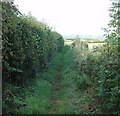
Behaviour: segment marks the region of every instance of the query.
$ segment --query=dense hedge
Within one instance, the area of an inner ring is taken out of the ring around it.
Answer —
[[[106,44],[102,47],[95,48],[93,52],[92,52],[88,55],[87,59],[83,59],[81,62],[81,58],[74,61],[77,61],[76,65],[77,69],[80,73],[87,74],[88,77],[90,77],[94,84],[93,86],[96,90],[101,104],[100,106],[103,113],[107,113],[120,114],[119,109],[119,102],[118,104],[119,98],[119,93],[120,95],[119,87],[119,83],[120,73],[119,75],[120,70],[119,63],[119,59],[120,55],[119,50],[120,41],[119,40],[120,38],[118,34],[119,29],[120,25],[120,18],[119,14],[120,14],[119,8],[120,6],[120,2],[116,1],[117,2],[113,2],[110,11],[111,20],[109,24],[108,29],[105,29],[106,35],[105,33],[106,41],[105,39]]]
[[[26,16],[21,14],[14,4],[10,3],[4,3],[6,2],[0,4],[2,4],[2,38],[3,44],[2,51],[3,61],[2,59],[3,65],[3,81],[12,82],[16,84],[23,84],[30,78],[31,78],[35,77],[37,73],[41,71],[43,69],[47,68],[50,62],[54,55],[62,50],[64,43],[63,37],[59,34],[56,32],[51,31],[51,28],[43,22],[37,21],[37,19],[30,15]]]

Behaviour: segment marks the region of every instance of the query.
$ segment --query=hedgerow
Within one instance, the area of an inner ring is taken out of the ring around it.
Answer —
[[[89,78],[90,76],[90,80],[95,84],[91,85],[96,89],[97,93],[97,95],[99,98],[101,105],[100,104],[101,110],[104,114],[105,113],[119,114],[119,102],[118,104],[119,98],[119,76],[120,78],[119,71],[120,71],[119,64],[119,60],[118,60],[120,56],[119,49],[119,39],[120,39],[118,34],[120,25],[120,19],[119,15],[120,11],[119,12],[120,2],[117,1],[112,3],[112,6],[110,10],[111,21],[110,21],[108,29],[105,29],[106,34],[105,35],[106,39],[105,42],[106,44],[101,47],[96,48],[91,52],[89,54],[86,59],[80,57],[75,61],[77,69],[78,72],[84,74],[88,75]],[[77,61],[77,64],[76,62]],[[85,88],[85,85],[84,86]]]
[[[2,49],[2,53],[3,61],[2,59],[3,65],[3,82],[12,82],[15,84],[23,84],[27,81],[24,80],[28,80],[35,77],[37,73],[44,69],[48,67],[51,60],[54,56],[56,54],[61,51],[64,44],[63,37],[59,34],[57,32],[53,32],[50,27],[46,24],[37,20],[37,19],[30,14],[26,16],[26,15],[21,14],[14,4],[10,3],[7,3],[3,2],[2,5],[2,41],[3,41],[2,45],[3,45]]]

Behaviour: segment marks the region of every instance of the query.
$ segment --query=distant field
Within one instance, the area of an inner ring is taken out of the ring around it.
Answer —
[[[65,40],[65,45],[71,45],[73,42],[73,40],[69,40],[65,39],[64,42]]]
[[[106,43],[104,41],[96,40],[89,40],[81,39],[81,41],[85,41],[88,42],[88,46],[90,50],[94,48],[94,47],[101,46],[102,46]],[[74,39],[65,39],[64,42],[65,40],[65,45],[71,45],[73,42],[74,41],[76,40]]]
[[[102,43],[88,43],[88,46],[90,50],[94,48],[95,47],[99,46],[103,46],[105,43],[106,42]]]

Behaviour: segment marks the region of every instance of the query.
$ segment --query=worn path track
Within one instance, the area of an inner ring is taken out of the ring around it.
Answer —
[[[55,70],[55,75],[54,79],[52,83],[52,89],[51,93],[52,91],[51,95],[52,93],[50,100],[50,109],[48,110],[48,114],[57,114],[58,113],[57,109],[57,105],[58,106],[60,102],[59,98],[60,90],[61,75],[61,73],[63,66],[63,62],[62,57],[59,62],[59,66],[55,69],[56,71]]]
[[[87,89],[83,90],[84,91],[78,89],[76,82],[78,80],[74,80],[77,78],[75,77],[83,78],[82,75],[79,75],[78,72],[71,68],[72,64],[70,57],[69,58],[65,56],[68,53],[61,55],[61,56],[57,62],[58,65],[57,66],[54,70],[55,71],[54,76],[54,80],[53,78],[52,83],[51,96],[49,102],[50,102],[50,106],[48,110],[47,111],[48,114],[79,114],[89,112],[96,112],[96,107],[98,104],[94,97],[94,92],[90,93],[94,89],[91,87],[88,89],[91,91],[87,91]],[[97,104],[94,107],[93,104]],[[94,100],[94,103],[93,102]]]

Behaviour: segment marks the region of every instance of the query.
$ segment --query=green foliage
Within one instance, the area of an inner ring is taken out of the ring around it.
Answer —
[[[82,76],[78,76],[77,80],[76,80],[78,87],[82,89],[83,90],[92,85],[95,89],[96,87],[97,95],[100,99],[101,105],[101,111],[103,111],[103,113],[112,113],[114,114],[119,113],[118,106],[119,84],[118,86],[119,75],[118,73],[120,69],[119,70],[118,61],[118,56],[117,45],[115,45],[111,43],[112,44],[107,44],[103,47],[99,49],[95,49],[94,51],[89,54],[87,58],[81,61],[81,58],[77,59],[77,62],[80,61],[77,64],[75,60],[75,70],[84,75]]]
[[[92,103],[93,97],[95,93],[90,94],[91,88],[95,88],[97,95],[96,95],[99,99],[99,103],[101,103],[101,112],[106,113],[119,114],[118,103],[118,97],[120,93],[118,83],[120,75],[118,73],[120,69],[118,65],[118,58],[120,55],[118,52],[119,48],[119,37],[118,35],[120,23],[119,10],[120,2],[117,1],[112,4],[110,11],[111,20],[108,29],[105,29],[106,33],[106,44],[100,48],[96,48],[90,53],[87,48],[82,50],[78,48],[71,47],[65,46],[63,50],[62,49],[64,45],[64,41],[62,36],[56,32],[51,31],[51,28],[44,23],[37,21],[37,19],[30,14],[27,16],[21,14],[13,3],[5,3],[0,2],[2,5],[2,31],[3,45],[2,49],[3,63],[3,112],[10,113],[27,113],[31,114],[36,113],[43,113],[48,107],[49,102],[48,98],[50,95],[51,81],[53,80],[56,73],[63,63],[62,71],[59,76],[63,79],[60,84],[64,87],[60,95],[61,100],[57,110],[61,113],[61,112],[70,113],[78,113],[87,111],[90,112],[86,107],[90,108],[86,102]],[[36,83],[29,90],[27,85],[30,80]],[[52,61],[51,69],[47,73],[45,72],[48,68],[51,62]],[[39,73],[39,80],[34,81],[37,74]],[[24,96],[21,89],[22,89],[19,85],[23,85]],[[83,98],[77,94],[79,89]],[[58,52],[59,54],[58,56],[54,57]],[[43,101],[39,102],[40,98]],[[64,58],[62,57],[64,53]],[[71,100],[73,102],[68,102]],[[83,44],[86,45],[87,43]]]
[[[118,82],[120,74],[119,76],[118,72],[120,71],[118,64],[118,57],[120,56],[118,52],[118,47],[119,43],[118,39],[119,39],[118,35],[118,31],[120,24],[119,19],[120,21],[119,12],[120,2],[118,1],[112,3],[112,6],[110,10],[110,14],[111,20],[109,24],[109,30],[106,37],[107,44],[104,49],[105,49],[105,52],[102,53],[102,59],[103,61],[100,67],[104,70],[99,72],[101,77],[101,73],[104,77],[105,78],[100,78],[100,85],[102,89],[104,95],[102,95],[102,100],[105,100],[102,102],[106,105],[103,107],[106,107],[114,113],[119,113],[118,104],[118,97],[119,93],[118,89],[119,87]]]
[[[106,37],[106,44],[102,47],[95,48],[92,52],[91,51],[85,60],[84,58],[81,62],[81,58],[77,58],[75,61],[76,66],[75,67],[80,73],[87,74],[91,79],[94,84],[93,83],[94,88],[96,88],[99,98],[100,98],[101,106],[103,113],[109,113],[118,114],[119,112],[119,108],[118,110],[119,105],[118,104],[119,88],[118,81],[120,76],[118,72],[120,71],[120,69],[118,65],[118,58],[120,55],[118,52],[119,48],[119,43],[118,39],[119,39],[118,33],[120,24],[119,20],[120,20],[119,14],[119,10],[120,2],[117,1],[113,3],[111,8],[110,11],[111,21],[110,21],[108,29],[105,29],[106,33],[105,35]],[[84,83],[85,80],[80,78],[78,82],[80,83],[78,84]],[[85,83],[84,86],[82,87],[85,87]],[[76,55],[75,56],[76,58]]]
[[[79,74],[81,75],[77,75],[75,79],[77,86],[80,90],[85,90],[89,87],[94,85],[93,84],[92,79],[88,76],[84,74]]]
[[[45,24],[42,22],[40,22],[30,14],[28,16],[22,15],[14,5],[15,4],[9,3],[4,3],[6,2],[2,3],[2,11],[3,19],[2,23],[3,27],[2,29],[3,35],[2,33],[3,43],[3,81],[8,81],[8,80],[16,84],[21,84],[25,82],[28,78],[32,78],[41,70],[48,67],[49,63],[55,54],[61,51],[64,44],[63,37],[59,34],[56,32],[52,32],[50,28]]]
[[[26,106],[25,104],[22,108],[22,105],[19,109],[15,108],[13,112],[12,110],[12,113],[17,114],[36,114],[45,113],[45,112],[48,107],[49,101],[49,97],[51,93],[50,92],[51,88],[51,84],[44,80],[36,79],[32,86],[30,86],[30,88],[26,90],[26,92],[28,91],[27,95],[26,95],[24,100],[26,104]],[[18,97],[16,100],[18,101]]]
[[[58,52],[61,52],[64,45],[64,41],[62,36],[56,32],[53,32],[50,27],[46,24],[37,20],[37,19],[30,14],[26,16],[21,14],[14,4],[12,3],[4,2],[0,2],[1,5],[2,3],[2,60],[3,82],[5,86],[3,86],[3,92],[4,94],[7,90],[7,85],[4,83],[10,83],[14,85],[15,86],[20,86],[27,87],[28,82],[29,82],[34,78],[36,77],[38,73],[42,72],[42,70],[47,69],[51,61]],[[6,93],[4,97],[6,97],[10,99],[12,101],[3,101],[3,108],[6,111],[2,110],[5,112],[7,111],[7,107],[11,105],[14,98],[10,98],[8,97],[6,96],[10,94],[14,92],[13,91],[11,92],[10,88],[8,87],[9,92]]]
[[[51,85],[48,81],[44,80],[41,79],[41,75],[40,74],[40,78],[33,78],[35,79],[31,81],[33,82],[28,86],[24,88],[22,87],[14,86],[11,84],[6,84],[5,86],[7,87],[5,91],[4,90],[3,99],[3,113],[7,115],[8,114],[30,114],[45,113],[45,112],[48,107],[49,102],[49,98],[51,94],[50,89],[51,91]]]

